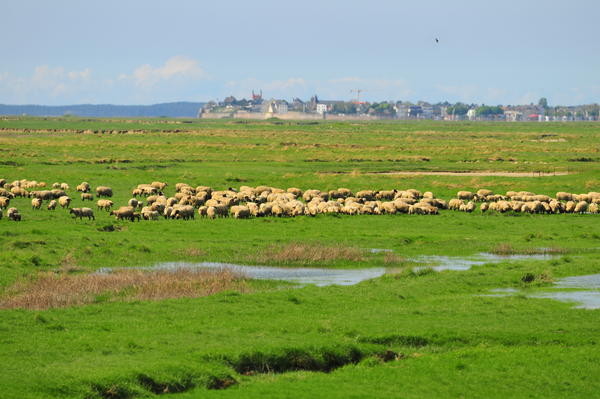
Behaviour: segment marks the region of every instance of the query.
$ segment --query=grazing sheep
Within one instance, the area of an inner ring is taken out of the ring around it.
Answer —
[[[42,201],[42,200],[38,198],[34,198],[31,200],[32,208],[33,209],[41,209]]]
[[[194,209],[192,206],[188,205],[181,205],[173,208],[174,211],[172,215],[172,218],[177,219],[183,219],[185,220],[194,219],[195,213]]]
[[[561,201],[569,201],[573,200],[573,194],[566,192],[557,192],[556,195],[556,200]]]
[[[565,212],[568,213],[572,213],[575,211],[576,203],[577,202],[572,201],[568,201],[565,205]]]
[[[141,213],[142,216],[144,220],[158,220],[159,216],[159,212],[151,209],[151,207],[143,207],[140,213]]]
[[[475,203],[472,201],[470,201],[466,204],[464,204],[460,205],[459,210],[465,212],[470,213],[474,211],[476,207]]]
[[[113,196],[113,192],[111,188],[106,186],[98,186],[96,189],[96,193],[97,197],[111,197]]]
[[[134,208],[129,206],[123,206],[118,209],[110,212],[110,215],[113,216],[118,220],[128,219],[132,219],[134,214]]]
[[[91,188],[90,184],[86,182],[82,182],[82,183],[76,186],[76,191],[86,193],[90,191],[91,189]]]
[[[99,210],[102,210],[109,211],[112,206],[114,205],[113,201],[104,199],[102,199],[97,201],[97,206]]]
[[[230,214],[236,219],[249,218],[251,215],[250,209],[246,206],[241,206],[237,205],[232,207],[231,206]]]
[[[61,189],[66,191],[70,189],[70,186],[66,183],[61,183],[59,187]]]
[[[392,190],[382,190],[378,191],[375,195],[375,199],[382,200],[392,200],[396,197],[395,196],[398,191],[396,189]]]
[[[574,213],[585,213],[588,209],[588,203],[585,201],[579,201],[576,205],[574,209]]]
[[[88,208],[84,207],[85,208],[71,208],[70,210],[70,214],[73,214],[75,218],[79,217],[81,221],[83,217],[87,217],[89,221],[90,220],[95,219],[92,208]]]
[[[59,204],[62,208],[66,208],[69,207],[71,200],[71,198],[67,196],[62,196],[58,198],[58,202]]]
[[[495,194],[490,190],[486,189],[479,189],[476,193],[477,198],[480,200],[484,200],[488,197]]]
[[[12,187],[11,190],[10,190],[13,195],[17,197],[23,197],[23,198],[28,196],[28,191],[23,188],[22,188],[18,186],[14,186],[16,187]]]
[[[461,200],[472,200],[475,198],[475,194],[469,191],[459,191],[457,194],[457,198]]]
[[[372,190],[361,190],[356,193],[356,197],[367,201],[371,201],[375,199],[375,197],[376,193]]]
[[[51,189],[51,194],[54,199],[57,199],[63,196],[67,196],[67,194],[64,190],[58,189],[53,189],[52,191]]]
[[[57,201],[56,200],[52,200],[48,203],[47,208],[49,210],[55,210],[57,205]]]
[[[600,211],[600,205],[597,203],[590,203],[588,207],[588,212],[592,214],[598,214]]]
[[[86,200],[93,201],[94,198],[92,194],[90,193],[82,193],[81,196],[81,200],[84,201]]]
[[[132,198],[128,201],[128,205],[134,208],[137,208],[140,203],[136,198]]]
[[[490,204],[486,202],[482,202],[480,206],[480,211],[483,213],[490,209]]]
[[[549,206],[551,210],[551,212],[556,214],[565,212],[564,211],[564,204],[556,200],[553,200],[549,202]]]
[[[61,188],[61,183],[57,182],[56,182],[52,184],[52,188],[58,189]]]
[[[164,189],[168,184],[163,182],[155,181],[150,184],[150,185],[155,188],[161,191],[165,190]]]
[[[464,201],[463,200],[454,198],[455,199],[451,199],[448,203],[448,209],[453,210],[459,210],[461,205],[464,205]]]
[[[3,209],[8,207],[10,202],[10,198],[5,196],[0,196],[0,209]]]

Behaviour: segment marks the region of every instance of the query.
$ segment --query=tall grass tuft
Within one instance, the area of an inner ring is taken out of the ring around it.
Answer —
[[[172,298],[190,298],[210,295],[227,290],[247,291],[248,287],[242,275],[226,269],[220,270],[191,270],[180,269],[173,271],[120,270],[110,274],[68,274],[42,273],[35,278],[17,283],[8,289],[0,301],[0,308],[21,308],[38,310],[88,304],[102,301],[131,300],[158,300]]]
[[[565,248],[555,247],[532,248],[518,249],[514,248],[511,244],[507,243],[500,243],[495,246],[490,252],[497,255],[513,255],[517,254],[524,255],[556,254],[563,254],[567,252]]]
[[[365,251],[361,249],[353,247],[335,246],[328,246],[319,244],[299,243],[296,242],[283,245],[273,245],[266,248],[262,253],[258,254],[255,260],[259,262],[268,263],[303,265],[308,265],[316,263],[329,262],[342,260],[351,261],[363,261],[365,258]]]

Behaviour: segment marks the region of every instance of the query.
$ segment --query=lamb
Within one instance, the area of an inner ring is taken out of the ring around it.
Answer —
[[[59,204],[62,208],[66,208],[69,207],[71,200],[71,198],[67,196],[62,196],[58,198],[58,202]]]
[[[33,209],[41,209],[42,201],[42,200],[38,198],[34,198],[31,200],[32,208]]]
[[[93,201],[94,198],[92,194],[90,193],[82,193],[81,196],[81,200],[84,201],[86,200]]]
[[[111,197],[113,196],[113,192],[111,188],[106,186],[98,186],[96,189],[96,195],[99,197]]]
[[[86,193],[90,191],[91,189],[90,184],[86,182],[82,182],[82,183],[76,186],[76,191]]]
[[[95,217],[91,208],[87,208],[83,207],[85,208],[71,208],[70,210],[70,214],[73,214],[75,218],[79,217],[81,221],[83,217],[87,217],[89,221],[90,220],[95,219]]]
[[[157,211],[153,211],[149,210],[145,212],[143,210],[141,213],[142,217],[146,220],[158,220],[159,216],[159,214]]]
[[[120,220],[127,219],[133,219],[134,210],[135,209],[129,206],[123,206],[118,209],[119,210],[114,210],[110,212],[111,217],[112,216],[114,215],[116,219]]]
[[[47,208],[49,210],[55,210],[57,205],[57,201],[56,200],[52,200],[48,203]]]
[[[7,217],[9,220],[16,221],[21,221],[21,216],[17,208],[12,207],[7,210]]]

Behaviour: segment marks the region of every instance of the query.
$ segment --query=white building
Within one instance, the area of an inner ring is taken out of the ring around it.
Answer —
[[[318,103],[316,106],[316,112],[322,115],[326,113],[327,111],[327,106],[326,104]]]
[[[475,120],[476,116],[476,110],[474,109],[469,109],[467,112],[467,117],[470,121]]]

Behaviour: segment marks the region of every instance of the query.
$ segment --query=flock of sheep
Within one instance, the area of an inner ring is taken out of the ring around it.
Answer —
[[[509,191],[504,195],[496,194],[489,190],[481,189],[476,192],[459,191],[456,197],[447,201],[435,197],[432,192],[421,192],[415,189],[401,190],[364,190],[354,193],[345,187],[330,191],[310,190],[304,191],[298,188],[283,189],[266,186],[231,188],[227,190],[215,190],[207,186],[194,187],[184,183],[176,183],[174,195],[169,197],[163,194],[168,184],[156,181],[149,184],[139,184],[132,192],[132,197],[127,204],[114,209],[114,202],[108,198],[114,196],[111,187],[99,186],[95,189],[97,211],[107,211],[118,220],[156,220],[162,217],[170,219],[194,219],[195,215],[213,219],[219,217],[245,218],[270,216],[289,217],[327,213],[354,215],[361,214],[374,215],[404,213],[408,214],[435,215],[442,209],[470,212],[476,211],[478,202],[480,211],[539,213],[600,213],[600,193],[594,192],[579,194],[560,192],[553,197],[526,192]],[[0,209],[8,208],[6,215],[9,220],[18,221],[23,218],[16,207],[8,207],[12,198],[19,197],[30,197],[32,209],[42,209],[45,200],[47,210],[54,210],[59,206],[65,209],[75,218],[96,219],[92,207],[71,207],[72,197],[67,194],[71,187],[66,183],[54,183],[49,190],[46,183],[26,180],[17,180],[10,183],[0,178]],[[90,183],[83,182],[75,187],[82,202],[95,200]]]

